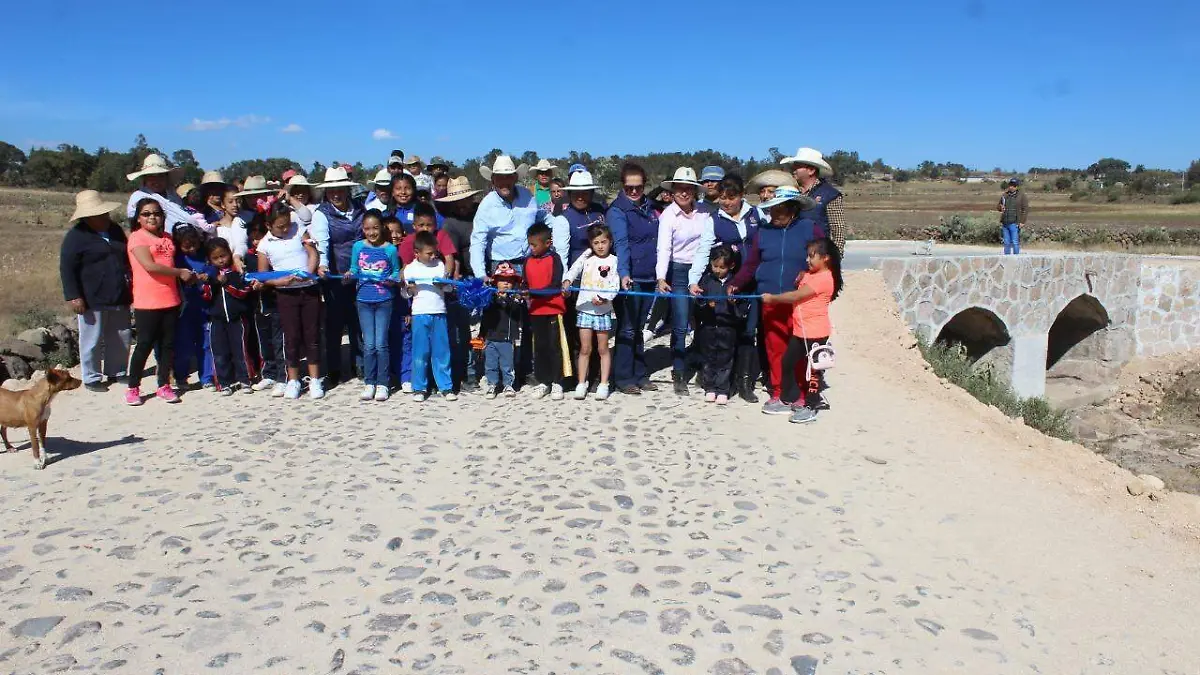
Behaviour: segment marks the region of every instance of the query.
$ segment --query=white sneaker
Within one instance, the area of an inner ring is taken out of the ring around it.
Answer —
[[[288,381],[282,394],[283,397],[294,400],[300,398],[302,386],[300,380],[291,380]]]
[[[287,386],[283,381],[274,383],[270,396],[277,398],[284,397],[287,390]]]
[[[238,387],[239,392],[243,394],[253,394],[255,390],[254,391],[253,385],[247,384],[239,384]]]
[[[365,401],[370,401],[374,399],[376,392],[375,393],[376,387],[373,385],[366,385],[362,391],[360,395],[360,400]]]
[[[389,400],[389,391],[387,386],[383,385],[376,385],[375,387],[374,400],[381,402]]]
[[[564,390],[561,384],[557,384],[552,385],[551,390],[550,396],[551,400],[564,400]]]
[[[235,393],[232,387],[226,386],[228,387],[223,387],[217,391],[218,395],[225,397],[231,396]]]
[[[548,385],[542,384],[531,386],[530,393],[533,399],[541,399],[548,395],[550,389]]]
[[[580,382],[574,390],[573,397],[576,400],[581,400],[585,399],[587,393],[588,387],[588,383],[584,382]]]
[[[457,394],[452,391],[448,391],[441,394],[443,398],[448,401],[456,401],[458,398]]]
[[[401,385],[401,392],[404,393],[409,394],[413,393],[413,390],[411,382],[403,382]]]
[[[497,396],[499,389],[499,384],[489,384],[485,392],[484,397],[487,400],[494,400]]]
[[[325,393],[322,378],[309,378],[309,388],[310,398],[314,400],[324,399]]]
[[[412,397],[415,402],[423,402],[427,399],[425,393],[421,392],[415,392]]]
[[[597,386],[595,397],[598,400],[605,400],[609,397],[610,391],[610,386],[606,383],[602,383]]]
[[[262,391],[270,389],[278,384],[283,384],[281,383],[277,383],[273,380],[269,378],[263,378],[252,386],[253,390],[258,391]]]

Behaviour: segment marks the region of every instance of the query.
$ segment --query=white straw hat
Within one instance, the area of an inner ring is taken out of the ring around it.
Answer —
[[[575,173],[570,176],[568,184],[563,189],[567,191],[577,191],[596,190],[600,188],[595,184],[591,173],[587,171],[581,171]]]
[[[225,181],[221,173],[217,171],[206,171],[203,175],[200,184],[202,186],[213,184],[225,184]]]
[[[323,189],[327,189],[358,186],[358,184],[350,180],[345,168],[338,166],[326,168],[324,179],[318,186]]]
[[[183,175],[183,168],[171,168],[164,157],[160,155],[151,153],[144,158],[141,169],[133,173],[127,174],[127,179],[131,181],[135,181],[145,176],[164,174],[171,174],[171,179],[176,180]]]
[[[537,164],[530,168],[530,170],[536,173],[552,171],[558,167],[552,164],[546,159],[540,159]]]
[[[822,153],[812,148],[803,147],[798,149],[795,156],[785,157],[779,161],[781,165],[801,164],[814,167],[818,169],[818,176],[824,177],[834,173],[833,169],[824,159]]]
[[[238,197],[270,193],[275,191],[268,186],[265,176],[259,175],[248,177],[244,182],[242,190],[234,195]]]
[[[106,215],[121,205],[117,202],[104,201],[99,192],[92,190],[83,190],[76,195],[76,208],[70,219],[72,221],[94,216]]]
[[[376,186],[389,185],[392,181],[392,176],[385,167],[377,172],[372,182]]]
[[[512,158],[506,155],[500,155],[495,160],[492,167],[481,166],[479,170],[482,177],[487,181],[491,181],[493,175],[508,175],[517,174],[519,178],[523,178],[528,170],[528,165],[524,164],[516,166]]]
[[[661,185],[665,190],[670,190],[672,185],[677,183],[695,186],[700,186],[695,171],[689,167],[681,167],[676,170],[672,179],[663,181]]]

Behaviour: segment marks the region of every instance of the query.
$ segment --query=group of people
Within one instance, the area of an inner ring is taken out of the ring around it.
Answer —
[[[486,379],[485,397],[514,396],[527,379],[534,398],[606,398],[615,391],[632,396],[655,390],[644,353],[652,321],[660,317],[669,325],[673,390],[683,396],[696,374],[706,402],[725,406],[735,396],[756,404],[760,373],[770,395],[761,410],[809,423],[825,405],[820,368],[811,367],[832,334],[828,306],[842,289],[841,258],[847,230],[842,194],[828,179],[833,170],[818,151],[803,147],[778,170],[765,171],[747,182],[719,167],[681,168],[651,191],[646,170],[632,162],[620,167],[620,193],[608,204],[586,167],[574,164],[562,179],[545,159],[530,168],[502,155],[479,172],[491,189],[479,190],[438,162],[426,174],[420,160],[396,151],[366,186],[352,180],[347,166],[332,166],[318,183],[291,171],[273,181],[253,175],[234,185],[216,172],[206,172],[199,185],[174,186],[178,178],[162,156],[150,155],[129,179],[138,184],[127,204],[128,231],[109,217],[117,205],[93,191],[82,191],[60,254],[64,297],[78,317],[84,385],[95,392],[124,379],[126,404],[143,404],[142,374],[152,351],[158,365],[155,398],[176,403],[195,375],[200,386],[224,394],[263,392],[287,399],[324,398],[326,389],[356,377],[362,382],[361,400],[385,401],[397,388],[419,402],[436,393],[449,401]],[[478,292],[480,279],[491,301],[468,307],[465,295]],[[760,199],[756,206],[745,199],[748,190]]]

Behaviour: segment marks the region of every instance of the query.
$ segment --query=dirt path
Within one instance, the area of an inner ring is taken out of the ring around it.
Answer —
[[[250,399],[192,394],[178,407],[121,408],[118,396],[73,392],[56,407],[51,446],[71,453],[39,474],[25,455],[0,457],[0,635],[0,671],[22,673],[81,667],[105,672],[450,673],[1178,673],[1200,672],[1200,551],[1192,524],[1200,518],[1193,497],[1178,494],[1156,503],[1123,495],[1123,473],[1084,449],[1040,437],[926,374],[874,272],[852,274],[846,297],[835,304],[840,356],[830,395],[834,408],[813,425],[799,428],[745,406],[722,411],[666,393],[600,402],[483,401],[359,404],[345,387],[323,403],[270,401],[268,421],[242,409]]]

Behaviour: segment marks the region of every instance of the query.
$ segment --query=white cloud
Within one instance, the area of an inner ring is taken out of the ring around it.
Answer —
[[[389,130],[384,128],[380,128],[372,131],[372,138],[377,141],[398,138]]]
[[[198,118],[193,118],[192,122],[186,128],[186,130],[199,132],[219,130],[223,130],[230,127],[247,128],[256,125],[265,124],[271,121],[271,117],[261,117],[257,115],[252,114],[248,115],[243,115],[233,119],[225,117],[214,120],[206,120]]]
[[[304,131],[300,124],[295,123],[291,123],[279,130],[283,133],[300,133]]]

